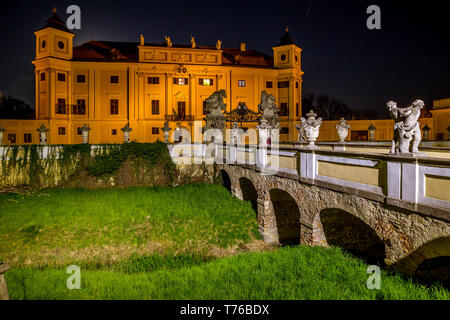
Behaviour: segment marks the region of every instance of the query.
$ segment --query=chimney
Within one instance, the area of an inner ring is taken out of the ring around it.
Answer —
[[[240,51],[242,52],[246,51],[246,46],[245,42],[241,42],[240,45]]]

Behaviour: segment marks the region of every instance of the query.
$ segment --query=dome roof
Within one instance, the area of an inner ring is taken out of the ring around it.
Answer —
[[[279,44],[274,47],[276,47],[281,46],[294,44],[295,46],[295,41],[293,37],[289,34],[289,30],[287,26],[285,30],[286,31],[284,35],[281,37],[280,42]]]

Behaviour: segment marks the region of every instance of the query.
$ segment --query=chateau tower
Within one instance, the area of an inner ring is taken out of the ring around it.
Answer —
[[[278,83],[279,97],[280,115],[291,123],[300,119],[302,112],[301,104],[302,90],[302,75],[304,74],[301,70],[301,55],[302,49],[295,44],[295,41],[289,33],[288,27],[285,28],[285,33],[281,38],[279,43],[273,47],[274,68],[279,69],[279,74],[277,79]]]
[[[40,120],[59,118],[67,119],[69,114],[68,109],[70,93],[70,63],[73,53],[73,40],[74,34],[69,31],[64,23],[58,16],[54,7],[53,14],[47,21],[44,27],[38,30],[34,33],[36,37],[36,57],[33,63],[35,67],[36,87],[36,117]]]

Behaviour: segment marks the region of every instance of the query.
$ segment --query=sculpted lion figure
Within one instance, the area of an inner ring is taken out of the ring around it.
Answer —
[[[267,91],[262,91],[261,96],[261,102],[258,106],[258,111],[262,113],[261,118],[267,120],[270,125],[274,127],[275,127],[278,122],[279,118],[277,114],[279,110],[275,104],[276,100],[274,96],[270,94],[270,95],[265,92]]]
[[[223,115],[223,110],[226,110],[226,105],[223,101],[224,98],[226,98],[226,92],[225,90],[221,90],[215,92],[209,97],[205,100],[206,104],[205,111],[207,112],[208,116],[219,116]]]

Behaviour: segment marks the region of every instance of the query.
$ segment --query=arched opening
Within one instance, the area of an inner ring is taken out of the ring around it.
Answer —
[[[246,178],[240,178],[239,181],[240,186],[242,193],[243,201],[250,201],[252,206],[252,208],[255,212],[257,217],[257,201],[258,197],[256,188],[250,180]]]
[[[221,170],[219,173],[219,177],[223,186],[230,192],[231,192],[231,180],[228,174],[225,170]]]
[[[340,247],[346,251],[363,260],[367,263],[373,265],[385,266],[385,261],[386,256],[385,249],[385,245],[375,232],[365,222],[351,214],[343,210],[337,209],[326,209],[321,212],[320,218],[328,245]]]
[[[435,239],[424,244],[402,260],[397,263],[399,269],[406,269],[415,270],[414,274],[414,278],[420,282],[429,285],[439,281],[445,288],[450,289],[450,237],[444,237]]]
[[[277,189],[270,190],[270,195],[276,220],[277,230],[280,244],[285,245],[300,245],[300,212],[296,201],[285,191]]]
[[[436,282],[440,282],[444,287],[450,290],[450,256],[440,256],[442,257],[437,257],[423,261],[417,268],[414,276],[421,282],[425,284],[430,285]]]

